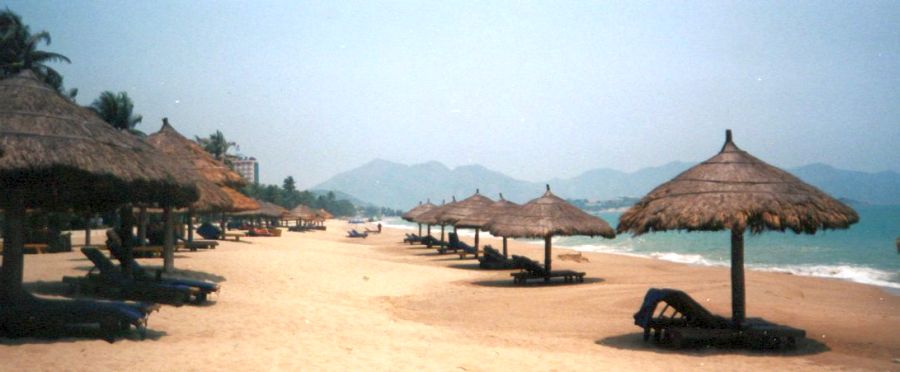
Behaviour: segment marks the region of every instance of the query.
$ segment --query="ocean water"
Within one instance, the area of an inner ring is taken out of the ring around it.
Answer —
[[[745,264],[748,269],[787,272],[799,275],[835,278],[884,287],[895,293],[900,292],[900,258],[894,242],[900,235],[900,206],[855,206],[861,220],[848,229],[821,231],[813,235],[768,231],[755,235],[748,233],[745,237]],[[592,238],[579,236],[554,238],[554,246],[563,246],[582,251],[632,255],[697,265],[730,266],[730,232],[672,232],[650,233],[635,237],[628,234],[619,235],[616,239]],[[387,219],[385,226],[415,229],[416,225],[397,219]],[[597,214],[615,227],[621,212],[603,212]],[[473,236],[472,230],[459,230],[462,236]],[[440,231],[433,228],[432,233]]]

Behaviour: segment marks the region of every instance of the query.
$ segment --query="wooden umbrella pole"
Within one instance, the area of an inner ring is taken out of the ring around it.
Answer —
[[[6,190],[8,203],[4,206],[4,235],[2,265],[0,269],[0,303],[13,301],[20,298],[25,293],[22,287],[24,260],[24,254],[26,210],[24,202],[24,192],[20,189],[16,188],[11,190]]]
[[[164,232],[164,243],[163,250],[164,266],[163,270],[166,272],[171,273],[174,269],[174,217],[171,206],[163,206]]]
[[[422,226],[419,222],[418,227],[418,236],[422,237]]]
[[[147,210],[145,206],[141,206],[139,209],[138,220],[138,236],[141,246],[147,246],[147,241],[146,239],[147,235],[148,219]]]
[[[477,259],[479,256],[478,252],[479,248],[479,228],[476,228],[475,231],[475,258]]]
[[[441,239],[440,239],[442,242],[445,241],[445,226],[443,225],[441,225]]]
[[[193,208],[189,208],[188,211],[187,217],[188,231],[188,240],[189,242],[193,242],[193,237],[194,227],[193,222],[194,212]]]
[[[743,230],[732,230],[731,239],[731,269],[732,295],[733,325],[735,329],[740,329],[745,317],[744,254]]]
[[[503,249],[503,253],[504,257],[508,258],[507,245],[507,237],[503,237],[502,239]]]
[[[91,244],[91,224],[90,226],[92,215],[89,213],[84,216],[86,216],[85,221],[85,235],[84,246],[90,246]]]
[[[121,238],[122,246],[122,271],[129,279],[132,275],[132,265],[130,264],[133,260],[134,256],[133,246],[134,248],[134,235],[133,228],[135,223],[135,219],[132,208],[132,205],[128,204],[120,208],[120,215],[121,223],[119,231],[119,237]]]
[[[545,270],[546,272],[545,281],[550,281],[551,263],[551,236],[549,235],[545,237]]]

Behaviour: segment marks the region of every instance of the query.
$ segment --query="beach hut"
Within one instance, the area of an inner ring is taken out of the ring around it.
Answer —
[[[468,198],[447,206],[435,217],[440,223],[453,225],[454,229],[459,228],[473,228],[475,231],[475,237],[474,246],[476,259],[479,255],[478,251],[479,247],[479,232],[483,225],[481,224],[469,224],[465,221],[461,222],[460,221],[471,216],[487,214],[494,204],[494,201],[480,194],[477,188],[476,193]]]
[[[615,231],[602,219],[585,212],[553,194],[548,184],[545,193],[540,197],[532,200],[508,213],[502,214],[492,218],[485,228],[494,235],[515,238],[539,238],[544,240],[545,254],[544,265],[545,281],[549,281],[551,273],[551,240],[553,236],[570,236],[574,235],[599,236],[611,239],[615,237]]]
[[[423,204],[420,200],[420,204],[405,213],[400,217],[409,222],[415,222],[417,223],[418,227],[418,234],[421,238],[422,234],[422,223],[417,222],[414,219],[421,214],[426,212],[436,207],[435,205],[430,202],[430,200]],[[428,233],[430,236],[430,227]]]
[[[152,146],[176,159],[180,159],[193,174],[193,178],[200,195],[199,199],[188,208],[188,242],[193,242],[193,213],[222,213],[221,230],[225,233],[224,213],[229,212],[238,212],[258,209],[259,205],[252,199],[236,190],[247,184],[242,176],[214,158],[194,141],[188,139],[182,135],[169,123],[167,118],[163,118],[163,123],[159,131],[148,136],[147,140]],[[164,251],[164,266],[169,271],[173,264],[170,259],[173,255],[168,247]]]
[[[620,233],[629,232],[638,235],[649,232],[670,230],[707,231],[730,230],[731,237],[732,322],[735,329],[740,329],[745,318],[744,261],[744,233],[748,230],[753,233],[771,230],[812,234],[821,229],[843,229],[858,221],[858,215],[854,210],[787,172],[770,165],[740,149],[733,143],[731,131],[727,129],[725,143],[717,155],[685,171],[669,181],[657,187],[621,215],[617,229]]]
[[[475,213],[472,213],[458,220],[457,223],[461,226],[466,226],[484,228],[491,219],[507,214],[515,213],[515,208],[521,207],[517,204],[506,200],[501,192],[498,200],[494,202],[487,208]],[[502,252],[504,257],[508,257],[507,244],[507,237],[502,237]],[[477,244],[477,232],[476,234],[476,246]]]
[[[0,187],[3,191],[0,202],[4,215],[4,244],[0,282],[0,304],[13,307],[37,301],[22,288],[23,270],[23,256],[26,209],[57,210],[105,210],[131,202],[153,203],[167,209],[186,205],[197,199],[197,190],[182,174],[186,171],[166,156],[135,136],[115,129],[90,111],[71,102],[37,79],[29,69],[0,81]],[[46,302],[49,307],[46,314],[70,319],[77,314],[89,314],[83,302]],[[99,303],[92,303],[87,308],[107,306]],[[124,265],[125,273],[130,276],[130,265]],[[125,256],[130,256],[132,252],[126,248]]]

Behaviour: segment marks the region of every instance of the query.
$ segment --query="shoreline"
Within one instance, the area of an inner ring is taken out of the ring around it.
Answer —
[[[881,275],[889,275],[886,271],[865,266],[858,266],[847,264],[824,265],[820,264],[796,264],[774,265],[745,264],[745,270],[751,271],[779,273],[804,277],[837,280],[876,287],[894,296],[900,296],[900,283],[877,279],[852,277],[853,272],[847,276],[840,276],[820,274],[822,272],[840,272],[845,269],[864,271],[871,270]],[[634,253],[612,249],[597,249],[598,245],[579,245],[573,246],[554,243],[552,249],[564,249],[576,252],[607,254],[656,260],[671,263],[700,267],[713,267],[728,268],[730,264],[726,262],[716,262],[694,254],[682,254],[674,252]],[[413,231],[417,228],[398,224],[385,224],[385,228]],[[470,229],[460,230],[460,236],[474,238],[474,231]],[[525,244],[532,244],[543,247],[543,242],[538,240],[532,241],[517,239],[516,241]],[[500,239],[482,231],[482,238]],[[687,256],[698,256],[701,258],[690,261],[681,258]],[[432,234],[436,235],[433,227]],[[510,243],[514,239],[509,239]]]

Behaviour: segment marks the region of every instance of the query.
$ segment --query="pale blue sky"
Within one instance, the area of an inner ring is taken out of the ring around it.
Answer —
[[[845,169],[876,171],[900,169],[900,1],[657,2],[443,1],[338,2],[40,1],[4,1],[34,29],[50,31],[54,41],[47,49],[69,56],[73,64],[56,66],[70,87],[79,87],[78,102],[88,104],[103,90],[128,91],[144,121],[138,128],[147,132],[157,131],[164,115],[186,136],[205,135],[218,129],[240,144],[242,153],[260,159],[262,182],[275,183],[292,174],[303,188],[377,157],[409,164],[435,159],[451,166],[477,163],[528,181],[573,176],[592,168],[605,167],[629,171],[673,161],[698,161],[710,157],[721,147],[726,127],[734,130],[737,144],[772,164],[788,167],[821,161]]]

